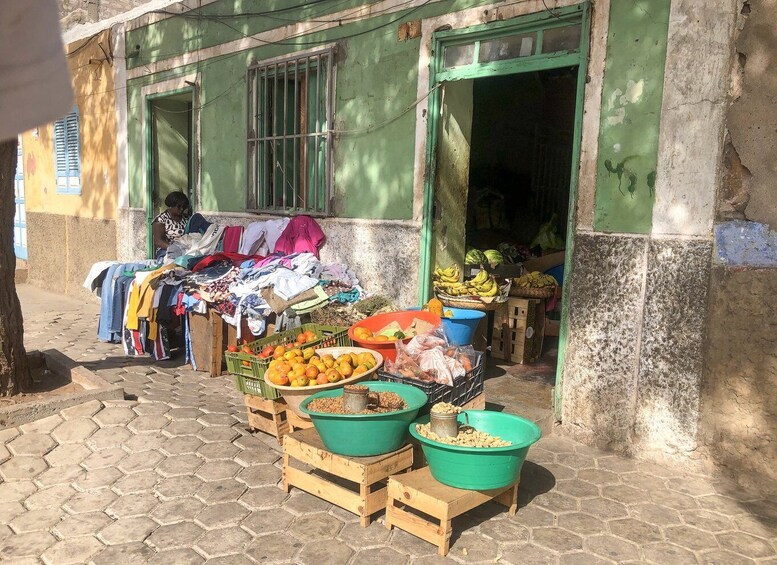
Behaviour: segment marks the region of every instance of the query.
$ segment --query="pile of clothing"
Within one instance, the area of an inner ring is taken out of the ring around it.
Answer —
[[[206,313],[211,307],[226,321],[236,327],[238,339],[252,339],[263,334],[269,317],[276,314],[276,328],[283,328],[303,314],[312,312],[333,302],[344,304],[354,303],[366,296],[355,273],[345,264],[322,264],[318,256],[318,248],[324,241],[323,232],[311,239],[310,234],[315,231],[309,222],[299,222],[293,231],[288,230],[301,216],[290,221],[286,219],[252,224],[241,232],[240,251],[214,250],[206,255],[191,253],[192,247],[179,246],[184,253],[173,259],[168,256],[160,262],[146,261],[127,263],[104,261],[94,264],[83,285],[101,297],[101,310],[98,325],[98,339],[106,342],[123,343],[126,355],[152,355],[156,360],[169,359],[171,351],[169,331],[181,327],[188,360],[196,367],[186,312]],[[244,320],[252,335],[243,337]],[[186,256],[185,265],[177,260]],[[200,243],[207,233],[197,238]],[[270,246],[276,251],[266,253]]]

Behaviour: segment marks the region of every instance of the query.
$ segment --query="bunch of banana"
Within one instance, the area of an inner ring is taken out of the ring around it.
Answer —
[[[480,270],[474,278],[467,283],[472,291],[472,294],[474,294],[485,297],[495,296],[498,292],[499,288],[493,276],[491,276],[484,270]]]
[[[459,266],[454,264],[444,269],[437,267],[433,274],[433,279],[435,282],[446,283],[459,283],[460,271]]]
[[[536,271],[531,273],[525,274],[518,278],[514,279],[514,286],[521,288],[542,288],[556,286],[557,283],[554,277]]]

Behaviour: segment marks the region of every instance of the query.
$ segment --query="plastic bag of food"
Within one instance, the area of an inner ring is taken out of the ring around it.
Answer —
[[[408,354],[404,345],[398,342],[402,347],[398,349],[397,357],[395,361],[387,360],[385,363],[385,370],[390,374],[419,380],[425,382],[432,382],[434,379],[433,375],[423,371],[414,358]]]
[[[452,386],[454,377],[451,361],[455,362],[452,358],[445,356],[443,348],[436,348],[424,351],[418,356],[418,362],[421,369],[433,375],[435,381],[441,384]]]
[[[406,345],[398,341],[396,345],[397,350],[404,348],[411,357],[417,357],[424,351],[440,347],[444,348],[448,346],[448,341],[442,326],[429,333],[421,334],[415,337]]]
[[[549,221],[541,225],[536,236],[532,241],[530,245],[531,248],[540,247],[544,250],[551,249],[564,249],[564,242],[558,234],[557,229],[558,216],[555,212],[551,217]]]

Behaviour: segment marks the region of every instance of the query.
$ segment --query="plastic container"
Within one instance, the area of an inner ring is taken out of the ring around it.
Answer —
[[[236,387],[241,393],[264,397],[268,399],[275,399],[280,397],[279,393],[264,382],[264,375],[272,358],[263,359],[240,352],[230,352],[226,351],[225,356],[228,372],[234,376]],[[246,344],[253,352],[258,353],[268,345],[276,346],[295,342],[297,334],[310,330],[317,335],[318,339],[304,344],[301,349],[341,346],[351,346],[352,342],[348,336],[346,327],[331,326],[309,323],[296,328],[273,334]]]
[[[300,405],[300,410],[308,414],[327,449],[334,453],[350,456],[371,456],[389,453],[398,449],[407,443],[409,425],[415,419],[420,408],[426,404],[427,396],[417,388],[400,384],[371,382],[363,383],[373,392],[394,392],[400,395],[408,406],[405,410],[380,414],[334,414],[310,412],[307,407],[316,398],[342,396],[342,390],[330,390],[317,393],[304,400]]]
[[[348,329],[348,337],[352,340],[355,345],[380,352],[384,359],[394,361],[397,354],[396,352],[395,341],[384,341],[362,340],[356,339],[353,332],[358,327],[363,327],[373,332],[378,332],[395,320],[405,330],[416,318],[432,324],[435,328],[440,326],[442,321],[439,317],[428,312],[407,310],[405,311],[393,312],[380,314],[367,318],[356,323]],[[403,342],[407,343],[412,338],[406,338]]]
[[[394,382],[413,386],[420,389],[429,397],[429,406],[441,402],[447,402],[458,406],[462,406],[482,393],[484,389],[484,373],[485,357],[483,353],[476,351],[477,357],[473,363],[473,368],[465,376],[455,379],[453,386],[432,382],[427,382],[408,377],[389,373],[384,370],[378,370],[378,380],[386,382]],[[425,408],[422,412],[427,411]]]
[[[476,429],[512,442],[511,446],[491,448],[479,448],[448,445],[430,440],[420,435],[416,430],[416,424],[429,423],[429,416],[423,416],[410,425],[410,434],[420,442],[433,477],[441,483],[457,488],[469,490],[486,490],[506,487],[517,481],[530,446],[540,439],[541,431],[536,424],[522,417],[498,412],[473,410],[463,412],[458,418],[459,423],[467,423]],[[463,415],[468,414],[468,422]]]
[[[473,341],[475,333],[480,323],[486,316],[486,312],[477,310],[458,308],[444,308],[445,313],[449,311],[454,315],[451,317],[442,317],[442,325],[450,344],[458,346],[471,345]],[[420,308],[414,308],[413,311],[420,311]]]
[[[342,354],[352,352],[357,354],[365,352],[370,353],[375,357],[376,366],[364,373],[333,383],[312,386],[298,387],[275,385],[265,378],[265,383],[279,392],[286,402],[289,409],[302,418],[308,419],[308,415],[300,409],[300,404],[311,395],[317,392],[325,390],[338,389],[346,385],[373,379],[375,372],[383,365],[383,357],[376,351],[355,347],[336,347],[316,349],[316,353],[320,355],[331,354],[336,358]]]

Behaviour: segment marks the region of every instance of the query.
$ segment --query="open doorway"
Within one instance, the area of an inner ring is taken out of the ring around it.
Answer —
[[[465,238],[465,249],[499,249],[508,263],[524,264],[524,271],[549,273],[563,285],[564,244],[567,234],[577,95],[577,66],[509,75],[479,78],[472,81],[472,119]],[[496,325],[509,324],[508,335],[498,336],[492,344],[492,374],[499,376],[489,385],[493,394],[526,410],[526,405],[551,411],[558,359],[558,326],[561,316],[560,293],[543,300],[526,300],[526,309],[512,304],[506,320],[496,320]],[[549,245],[538,237],[548,226],[557,243]],[[499,358],[505,348],[511,348],[510,364]],[[511,317],[525,312],[527,321]]]
[[[187,90],[176,94],[148,97],[148,125],[150,129],[150,156],[148,176],[149,184],[147,213],[149,228],[153,218],[165,209],[164,201],[167,195],[175,191],[182,191],[190,197],[193,191],[194,143],[193,91]]]

